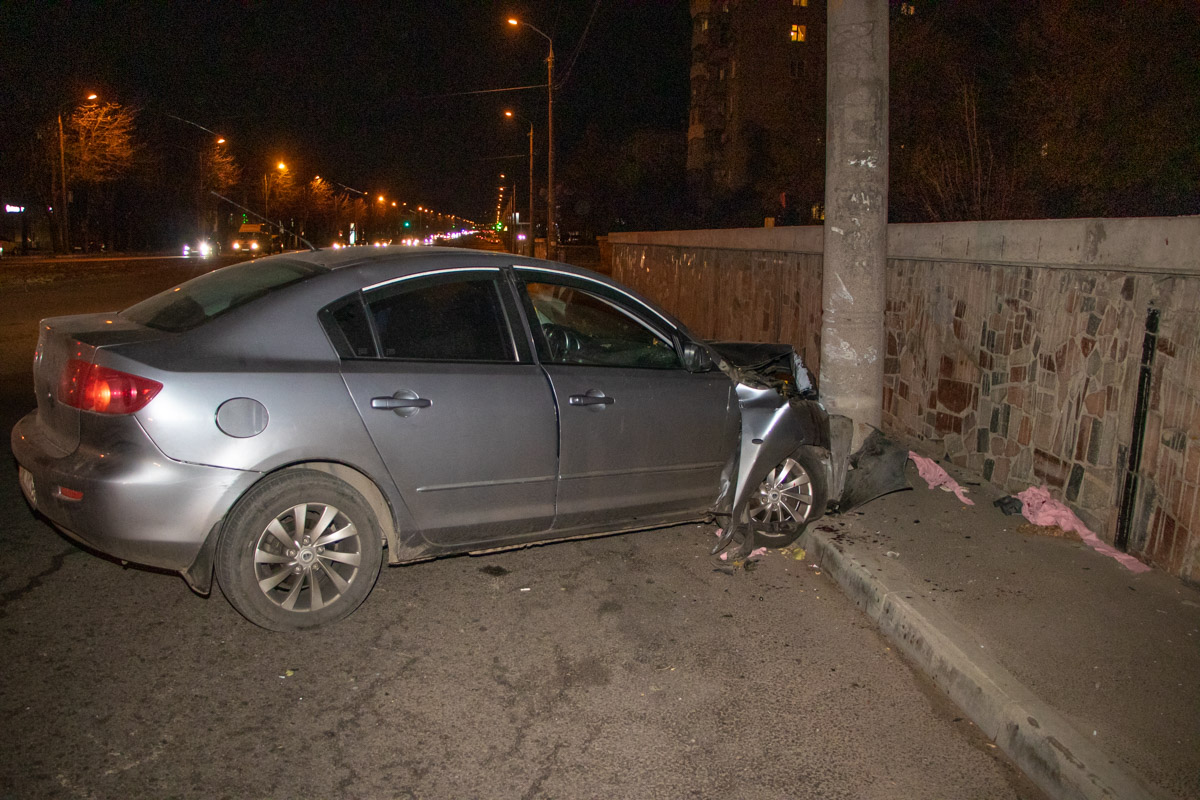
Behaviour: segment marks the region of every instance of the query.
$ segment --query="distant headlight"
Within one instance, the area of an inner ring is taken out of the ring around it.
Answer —
[[[241,248],[241,242],[236,242],[236,240],[233,244],[233,249],[236,250],[240,250]]]
[[[256,240],[250,243],[250,248],[253,250],[258,250],[259,248],[259,242]]]
[[[203,257],[207,257],[211,255],[212,249],[211,244],[207,242],[202,242],[198,248],[200,253]]]
[[[190,245],[186,244],[184,244],[182,250],[182,254],[187,257],[190,253]]]

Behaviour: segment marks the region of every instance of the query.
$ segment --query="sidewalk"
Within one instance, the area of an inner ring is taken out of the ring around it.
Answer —
[[[1156,570],[1138,575],[1077,541],[1018,532],[1025,518],[1005,515],[991,504],[1004,493],[965,471],[943,464],[952,477],[968,488],[975,505],[966,507],[951,493],[928,489],[910,460],[907,469],[912,490],[879,498],[848,514],[821,519],[800,539],[810,561],[820,564],[916,665],[925,671],[1036,782],[1054,798],[1200,798],[1200,591]]]

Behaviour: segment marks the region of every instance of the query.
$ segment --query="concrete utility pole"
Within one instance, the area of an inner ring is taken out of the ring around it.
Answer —
[[[873,427],[881,424],[881,400],[885,345],[884,336],[888,187],[888,5],[886,0],[829,0],[827,12],[827,147],[824,238],[823,318],[820,377],[821,395],[830,413],[848,416],[854,423],[852,449],[857,449]]]

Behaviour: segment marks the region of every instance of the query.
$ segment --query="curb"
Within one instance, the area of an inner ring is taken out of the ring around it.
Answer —
[[[839,549],[828,537],[811,528],[804,533],[801,543],[821,568],[828,572],[852,601],[879,625],[880,631],[937,684],[995,744],[1007,754],[1030,779],[1055,800],[1111,800],[1118,798],[1157,800],[1168,797],[1153,790],[1073,729],[1063,716],[1033,694],[993,659],[979,653],[982,647],[971,634],[920,597],[917,592],[900,585],[889,587],[865,566]]]

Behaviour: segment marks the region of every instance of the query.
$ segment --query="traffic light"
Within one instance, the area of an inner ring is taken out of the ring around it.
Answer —
[[[410,220],[405,219],[403,223],[403,227],[406,228],[411,228],[412,224],[411,220]]]

